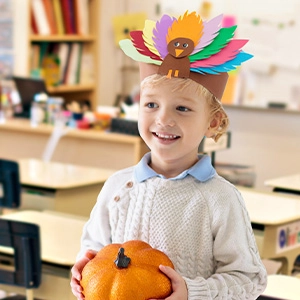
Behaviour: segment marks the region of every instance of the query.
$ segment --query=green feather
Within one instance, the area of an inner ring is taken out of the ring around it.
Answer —
[[[233,37],[237,27],[235,24],[235,26],[224,28],[219,29],[219,33],[212,42],[212,43],[207,46],[200,51],[190,56],[189,55],[190,62],[192,62],[205,59],[221,51],[221,49],[225,47]]]

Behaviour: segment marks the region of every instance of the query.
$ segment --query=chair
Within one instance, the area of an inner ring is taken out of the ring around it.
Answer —
[[[24,299],[33,300],[33,289],[39,287],[41,280],[41,270],[42,266],[41,259],[40,234],[39,225],[23,222],[1,219],[0,217],[0,246],[4,246],[6,250],[1,251],[0,270],[0,284],[11,285],[26,288],[26,297],[19,296],[8,297],[3,299],[15,300]],[[20,202],[20,193],[21,189],[20,184],[18,163],[11,161],[2,160],[0,162],[0,206],[4,207],[15,208],[19,206]],[[11,253],[6,254],[9,248],[14,251],[12,256]]]
[[[21,185],[19,177],[19,166],[17,162],[8,160],[0,159],[0,207],[11,208],[15,208],[19,207],[20,203],[21,193]]]

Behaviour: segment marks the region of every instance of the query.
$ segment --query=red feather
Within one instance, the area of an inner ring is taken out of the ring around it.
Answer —
[[[153,59],[156,60],[162,61],[162,59],[157,55],[149,50],[146,46],[143,39],[143,32],[141,31],[131,31],[130,34],[132,43],[139,53],[143,55],[148,56]]]

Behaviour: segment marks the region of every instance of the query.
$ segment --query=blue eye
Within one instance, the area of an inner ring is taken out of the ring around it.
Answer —
[[[180,45],[180,43],[179,42],[175,42],[174,45],[175,47],[179,47]]]
[[[149,103],[148,102],[146,106],[149,108],[156,108],[157,106],[158,105],[152,102]]]
[[[188,48],[188,43],[184,43],[183,46],[183,48]]]
[[[183,106],[179,106],[178,108],[177,106],[177,110],[184,112],[189,111],[189,109]]]

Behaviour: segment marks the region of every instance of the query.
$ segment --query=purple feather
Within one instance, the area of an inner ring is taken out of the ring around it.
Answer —
[[[161,58],[164,59],[168,53],[167,47],[167,43],[166,39],[168,32],[169,27],[170,27],[176,18],[167,15],[163,15],[161,19],[161,20],[156,22],[156,26],[153,30],[153,39],[154,45],[158,51],[160,55]]]
[[[214,18],[209,21],[204,21],[203,24],[204,25],[203,34],[199,42],[196,46],[192,54],[196,53],[200,51],[205,47],[210,44],[213,40],[218,34],[218,32],[220,29],[221,22],[223,17],[222,13],[221,15],[218,16]]]

